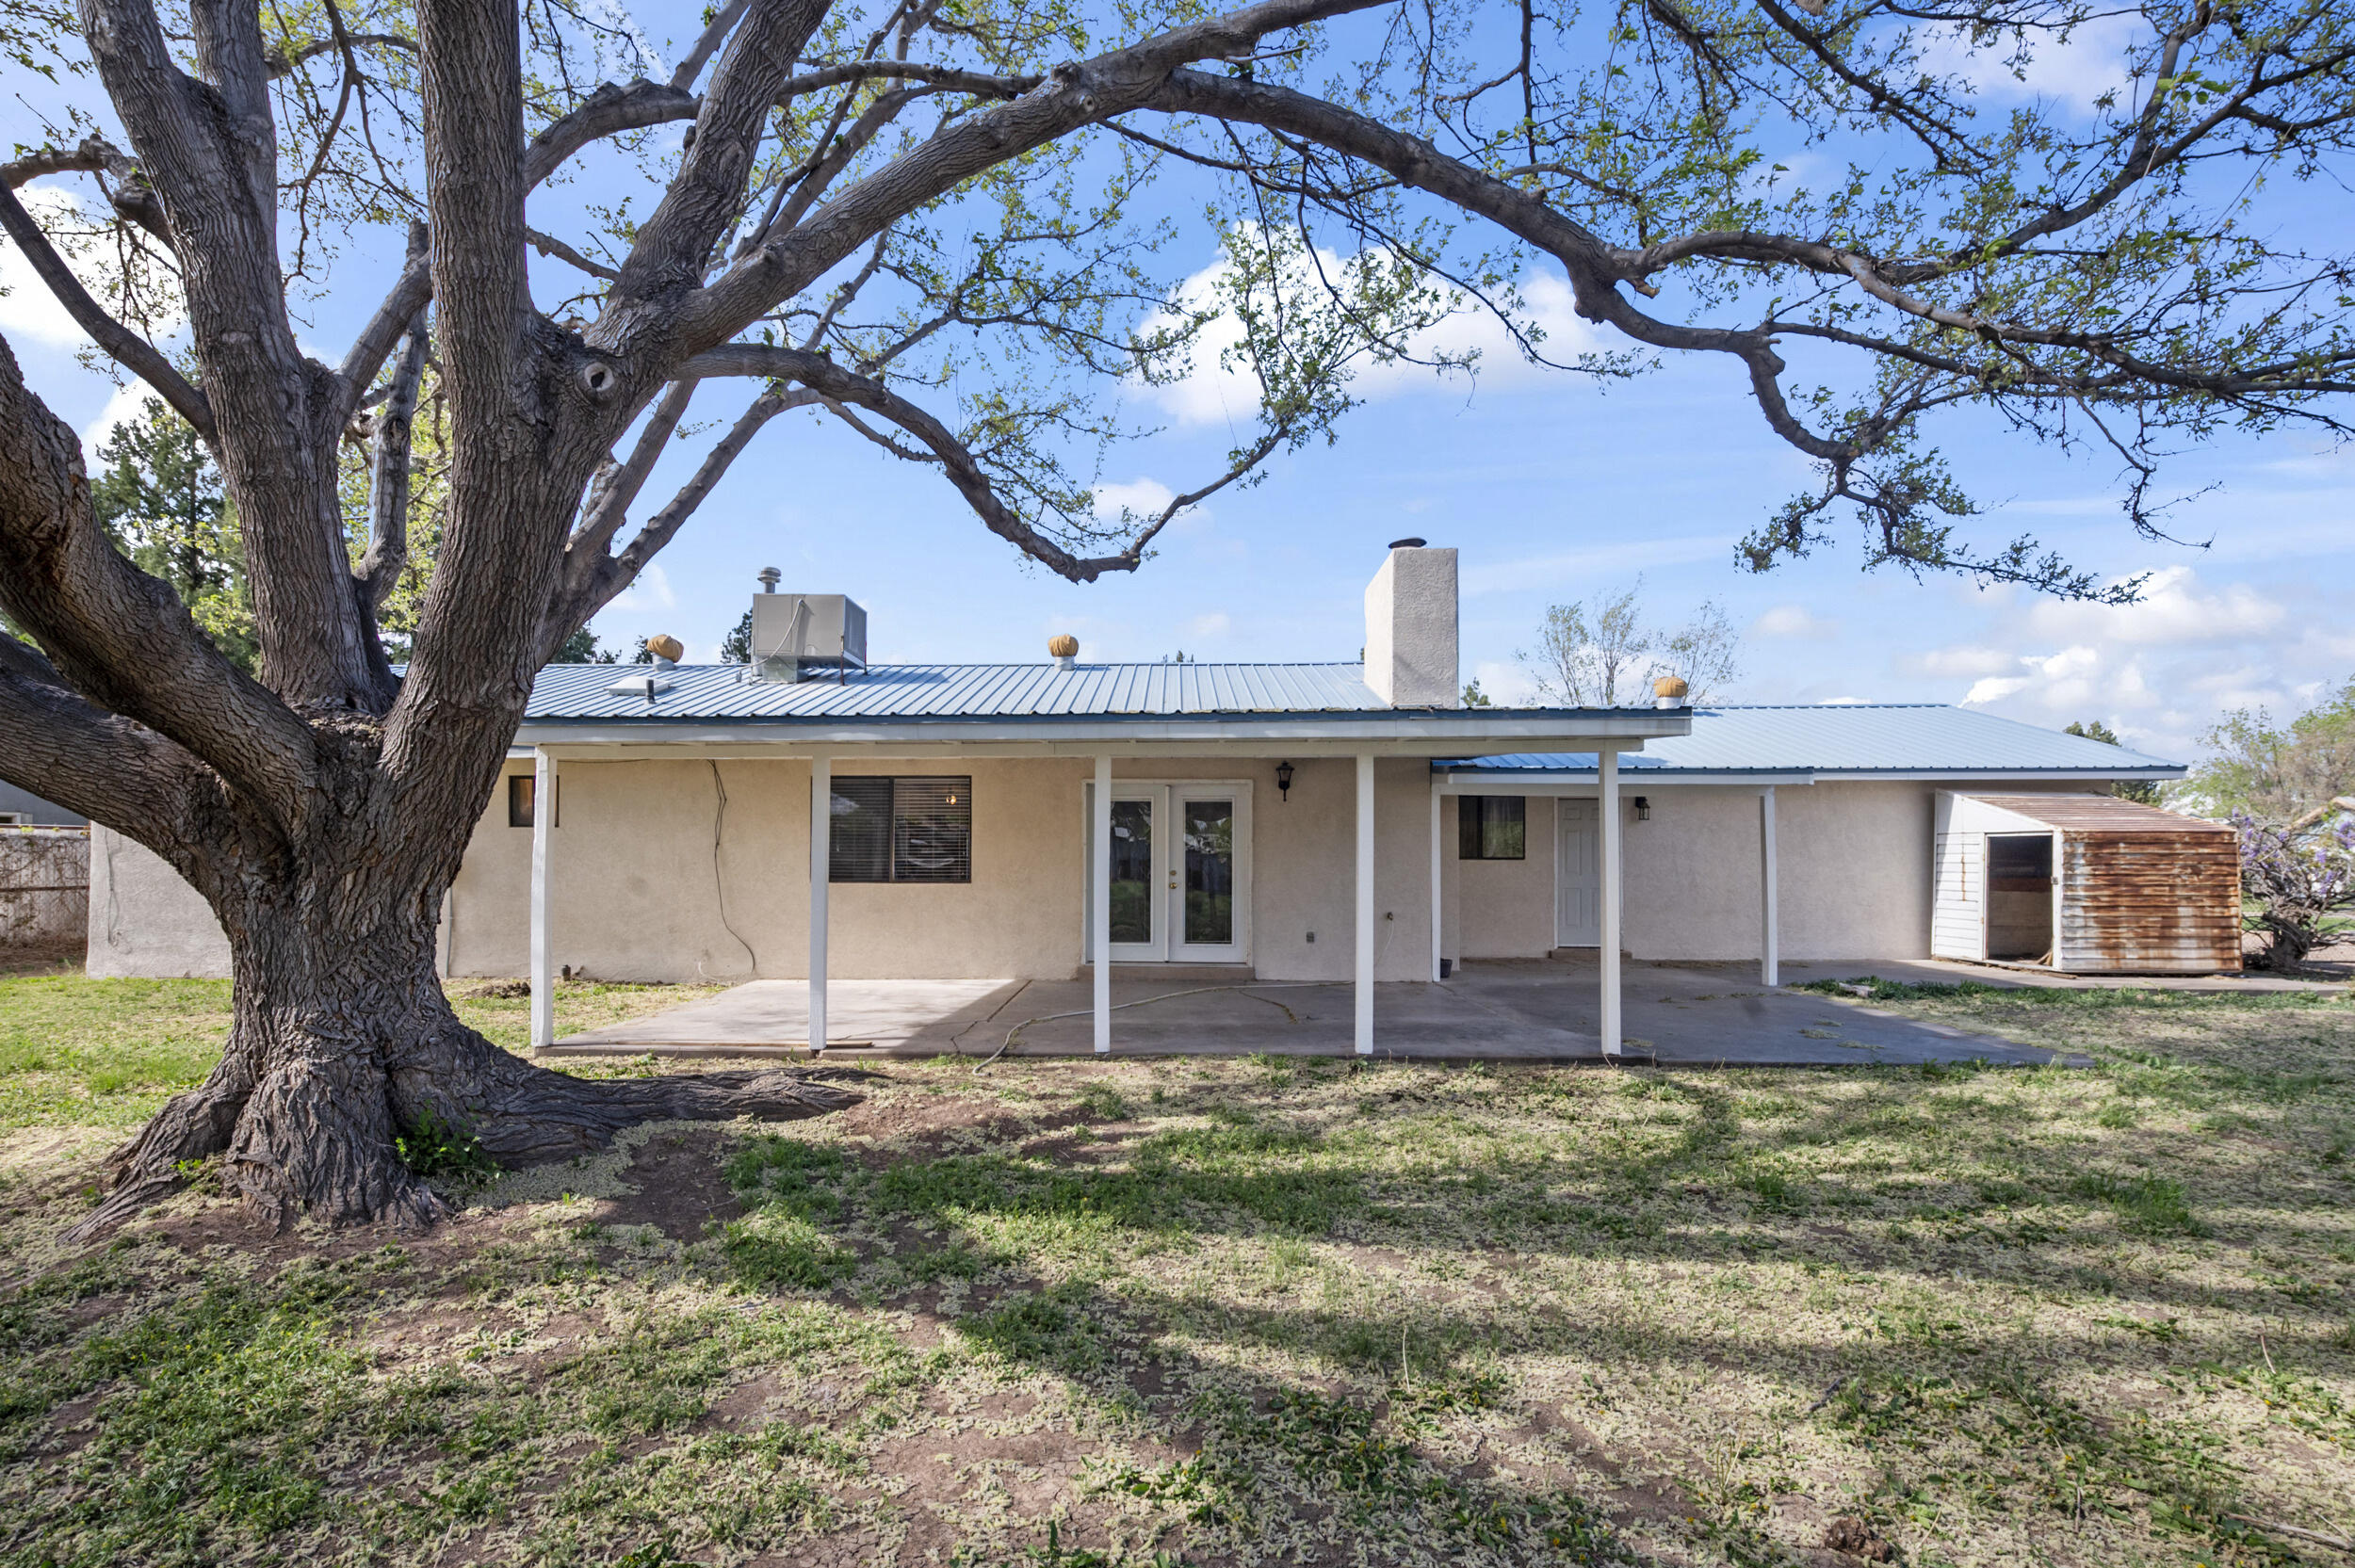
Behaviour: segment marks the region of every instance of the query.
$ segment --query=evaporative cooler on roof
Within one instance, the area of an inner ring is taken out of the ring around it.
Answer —
[[[1932,955],[1944,958],[2031,963],[2074,974],[2199,974],[2237,971],[2241,964],[2237,843],[2233,829],[2103,795],[1940,792],[1935,806]]]

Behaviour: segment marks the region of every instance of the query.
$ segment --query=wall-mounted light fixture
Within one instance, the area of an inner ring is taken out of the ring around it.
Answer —
[[[1640,795],[1633,797],[1633,802],[1635,816],[1638,821],[1649,820],[1650,808],[1648,797]]]
[[[1288,801],[1289,790],[1295,772],[1293,765],[1287,760],[1279,763],[1275,771],[1275,776],[1279,788],[1279,793],[1284,801]]]

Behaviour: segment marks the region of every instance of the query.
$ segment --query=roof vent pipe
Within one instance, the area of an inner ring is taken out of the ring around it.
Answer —
[[[781,570],[773,566],[762,568],[757,576],[764,593],[775,593],[781,579]]]
[[[1058,634],[1049,639],[1048,651],[1058,668],[1068,671],[1075,668],[1080,647],[1078,639],[1070,634]]]
[[[1689,690],[1687,681],[1673,675],[1666,675],[1654,680],[1655,707],[1663,709],[1672,709],[1684,705]]]

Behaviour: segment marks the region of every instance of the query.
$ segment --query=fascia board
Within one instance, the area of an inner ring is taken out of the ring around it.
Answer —
[[[1577,718],[1536,715],[1466,721],[1427,716],[1082,719],[1074,719],[734,722],[646,720],[528,721],[516,732],[516,745],[530,747],[731,747],[755,751],[829,749],[885,753],[892,747],[1011,748],[1011,754],[1077,754],[1203,745],[1227,750],[1242,744],[1321,745],[1340,752],[1369,750],[1393,754],[1444,756],[1472,751],[1581,750],[1603,743],[1636,751],[1643,740],[1690,733],[1690,713],[1631,709],[1627,714]]]

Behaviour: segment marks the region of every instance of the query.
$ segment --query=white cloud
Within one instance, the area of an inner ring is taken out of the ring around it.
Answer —
[[[98,468],[97,452],[119,426],[135,421],[139,417],[146,400],[156,396],[144,382],[135,380],[115,389],[101,412],[81,432],[87,464],[94,476]]]
[[[1486,661],[1475,665],[1473,679],[1495,704],[1505,706],[1533,706],[1538,700],[1535,683],[1525,669],[1516,662]]]
[[[2065,103],[2088,113],[2102,94],[2117,91],[2120,107],[2129,105],[2128,51],[2150,34],[2139,11],[2130,10],[2092,18],[2073,29],[2064,42],[2041,33],[2032,39],[2029,57],[2015,72],[2006,62],[2015,46],[2007,34],[1991,46],[1973,49],[1961,30],[1922,30],[1922,64],[1926,73],[1959,75],[1983,96],[1999,102],[2046,100]]]
[[[1194,617],[1188,624],[1188,635],[1194,639],[1207,640],[1222,639],[1228,633],[1231,624],[1229,616],[1223,612],[1210,612]]]
[[[1209,323],[1194,345],[1190,371],[1167,385],[1142,387],[1138,391],[1181,428],[1242,423],[1256,416],[1259,390],[1246,364],[1222,363],[1242,340],[1242,327],[1229,313]],[[1434,327],[1410,336],[1405,347],[1419,360],[1477,352],[1478,387],[1491,389],[1527,384],[1548,373],[1526,360],[1513,333],[1486,307],[1467,299],[1458,309]],[[1595,329],[1576,315],[1567,281],[1551,273],[1537,272],[1521,283],[1524,309],[1516,318],[1540,334],[1536,350],[1557,363],[1567,363],[1598,345]],[[1383,364],[1360,358],[1350,384],[1354,396],[1371,400],[1427,390],[1454,390],[1460,396],[1471,383],[1459,374],[1444,374],[1426,364],[1397,361]],[[1213,301],[1223,262],[1192,274],[1179,287],[1178,299],[1196,310]],[[1319,248],[1322,271],[1337,283],[1351,267],[1338,252]],[[1303,265],[1296,283],[1306,292],[1322,288],[1313,271]]]
[[[0,331],[12,340],[29,339],[51,347],[71,347],[85,342],[85,336],[18,247],[10,243],[0,248],[0,283],[8,292],[0,301]],[[35,184],[19,192],[24,204],[34,220],[48,228],[61,218],[71,219],[78,213],[79,203],[71,192]]]
[[[2041,639],[2080,639],[2134,644],[2228,643],[2268,633],[2281,624],[2287,613],[2285,606],[2245,584],[2233,584],[2215,593],[2200,592],[2192,567],[2176,565],[2153,574],[2143,586],[2139,603],[2117,606],[2049,601],[2038,602],[2029,613],[2028,631]]]
[[[1614,582],[1652,567],[1686,564],[1719,557],[1730,550],[1730,538],[1717,536],[1689,536],[1661,540],[1638,539],[1589,546],[1544,556],[1465,568],[1460,573],[1461,592],[1470,595],[1523,590],[1563,583],[1593,584]]]
[[[1936,649],[1903,660],[1906,667],[1920,673],[1935,676],[1991,676],[2015,668],[2018,662],[2018,655],[2010,650],[1970,644]]]
[[[1096,515],[1108,521],[1116,521],[1126,512],[1141,518],[1156,516],[1176,498],[1176,493],[1167,485],[1156,479],[1141,477],[1135,480],[1123,483],[1097,484],[1093,489]]]
[[[676,608],[677,598],[662,565],[658,562],[646,565],[630,586],[609,603],[610,608],[625,611]]]
[[[1753,635],[1771,638],[1819,639],[1828,638],[1838,631],[1838,623],[1812,614],[1803,606],[1793,605],[1773,606],[1759,616],[1750,627]]]
[[[54,348],[76,348],[89,340],[78,327],[18,247],[0,244],[0,286],[8,291],[0,299],[0,331],[14,341],[29,341]],[[20,199],[33,219],[48,232],[74,275],[102,301],[107,299],[114,262],[112,244],[95,246],[78,256],[67,236],[73,230],[90,227],[96,219],[86,215],[83,202],[73,190],[36,183],[19,191]],[[181,325],[178,315],[168,315],[153,323],[155,331],[168,335]]]
[[[2049,727],[2097,718],[2118,731],[2130,745],[2161,756],[2188,759],[2200,754],[2201,738],[2222,712],[2240,707],[2268,707],[2278,715],[2298,711],[2312,700],[2313,672],[2343,671],[2355,656],[2355,638],[2328,607],[2329,588],[2319,585],[2234,583],[2209,588],[2190,567],[2171,566],[2151,576],[2143,604],[2118,606],[2069,604],[2014,594],[1989,595],[1990,617],[1969,639],[1902,660],[1901,667],[1922,675],[1962,683],[1961,703]]]

